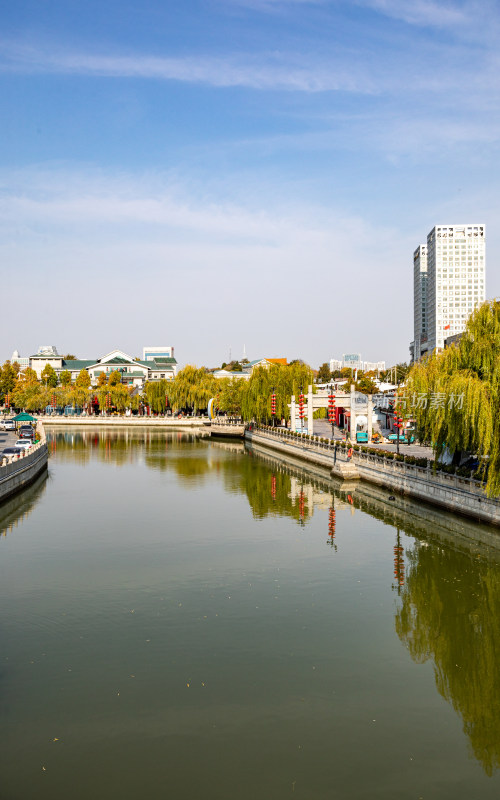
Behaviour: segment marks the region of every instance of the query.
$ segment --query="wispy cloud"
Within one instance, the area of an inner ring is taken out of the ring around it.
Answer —
[[[462,32],[466,34],[469,39],[488,38],[489,34],[488,27],[493,24],[498,29],[499,18],[498,5],[494,0],[354,0],[358,5],[372,9],[384,15],[404,22],[414,26],[452,30],[458,33]]]
[[[184,82],[221,87],[240,87],[269,90],[292,90],[305,92],[343,91],[367,93],[376,90],[376,86],[369,76],[348,65],[344,66],[334,62],[318,64],[302,58],[300,64],[296,55],[289,56],[284,53],[261,53],[257,55],[242,55],[214,57],[155,57],[147,55],[104,55],[80,52],[70,53],[54,49],[4,43],[0,47],[0,70],[30,73],[60,73],[72,75],[137,78]]]
[[[313,267],[318,288],[344,275],[346,266],[364,288],[356,294],[359,316],[368,318],[382,267],[389,280],[396,279],[400,265],[399,243],[394,231],[334,209],[314,207],[298,199],[281,206],[263,199],[271,194],[261,185],[260,203],[246,204],[210,197],[200,198],[198,192],[186,191],[181,184],[145,175],[88,174],[63,169],[52,171],[34,170],[0,175],[1,262],[10,264],[12,274],[25,274],[41,305],[46,303],[62,311],[58,319],[59,340],[62,329],[88,332],[88,308],[95,308],[97,288],[102,298],[103,313],[92,315],[91,332],[96,341],[76,346],[92,353],[109,334],[109,321],[106,309],[120,286],[120,313],[113,318],[114,343],[128,344],[131,318],[145,338],[157,319],[159,338],[164,327],[167,301],[169,330],[184,359],[211,364],[216,350],[228,335],[249,345],[256,354],[273,343],[278,352],[317,360],[317,304],[300,305],[302,277]],[[23,337],[52,338],[37,318],[23,326]],[[77,303],[68,308],[67,291],[77,275],[84,275]],[[336,316],[340,331],[348,330],[348,312],[339,306]],[[280,313],[276,308],[276,291],[255,293],[252,286],[273,286],[279,287]],[[347,333],[336,341],[340,350],[349,345]],[[296,328],[296,310],[300,306],[303,326]],[[196,312],[196,322],[192,331],[187,323]],[[259,309],[259,326],[255,327],[255,303]],[[306,343],[302,328],[312,332]]]

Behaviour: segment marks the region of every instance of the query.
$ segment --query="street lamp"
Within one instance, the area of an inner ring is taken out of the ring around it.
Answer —
[[[276,404],[276,397],[275,390],[274,386],[272,390],[271,403],[271,410],[273,423],[273,427],[275,426]]]

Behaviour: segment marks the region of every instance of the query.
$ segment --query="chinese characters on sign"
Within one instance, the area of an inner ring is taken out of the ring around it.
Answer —
[[[398,405],[408,409],[433,410],[439,409],[448,410],[462,410],[464,401],[464,393],[458,394],[453,393],[449,394],[442,392],[423,393],[414,393],[409,397],[403,396],[397,400]]]

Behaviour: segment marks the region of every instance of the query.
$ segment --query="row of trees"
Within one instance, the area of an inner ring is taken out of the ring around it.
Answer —
[[[172,382],[164,380],[146,383],[142,395],[121,384],[121,372],[115,371],[108,375],[100,374],[96,387],[91,387],[89,373],[83,369],[72,384],[70,371],[59,376],[59,383],[53,368],[44,369],[40,381],[32,368],[20,373],[19,367],[6,362],[0,372],[0,400],[5,403],[7,396],[11,407],[33,411],[38,411],[50,405],[65,406],[89,408],[96,398],[101,409],[106,407],[107,401],[118,410],[138,409],[140,405],[147,405],[153,412],[162,414],[168,409],[175,411],[181,409],[194,413],[206,409],[210,399],[214,397],[217,410],[230,415],[242,416],[247,420],[255,419],[262,422],[271,419],[271,398],[274,391],[276,399],[276,417],[288,419],[290,395],[299,394],[301,387],[306,391],[308,385],[313,383],[313,372],[309,366],[298,361],[286,366],[273,365],[268,369],[261,367],[255,369],[250,379],[216,379],[206,369],[187,365]]]

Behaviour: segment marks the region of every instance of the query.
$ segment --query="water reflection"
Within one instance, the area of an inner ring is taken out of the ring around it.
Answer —
[[[5,502],[0,505],[0,536],[6,536],[10,532],[32,513],[45,491],[47,483],[47,472],[45,469],[31,485]]]
[[[240,443],[214,442],[190,433],[138,430],[49,432],[49,446],[56,459],[84,463],[94,459],[119,466],[139,462],[152,470],[174,474],[183,487],[199,486],[214,477],[225,492],[245,497],[256,521],[287,517],[305,531],[315,518],[321,522],[321,548],[334,556],[328,563],[337,565],[347,549],[345,535],[356,522],[379,520],[388,531],[394,534],[392,541],[385,541],[386,590],[393,595],[396,608],[394,615],[395,632],[415,663],[433,662],[436,688],[460,717],[473,755],[490,777],[500,764],[500,657],[497,644],[500,640],[500,546],[497,532],[403,498],[388,503],[387,492],[364,484],[341,484],[319,469],[312,474],[299,466],[292,467],[273,455],[247,449]]]
[[[462,717],[464,733],[468,736],[475,757],[480,761],[489,776],[500,764],[500,679],[498,646],[500,641],[500,581],[499,560],[487,559],[476,553],[449,547],[443,548],[423,540],[407,553],[409,568],[406,585],[401,594],[402,605],[396,616],[396,631],[414,660],[420,664],[432,658],[434,664],[436,685],[439,692]]]

